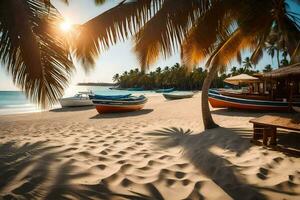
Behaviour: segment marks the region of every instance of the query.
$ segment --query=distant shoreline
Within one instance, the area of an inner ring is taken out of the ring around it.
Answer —
[[[117,84],[113,83],[97,83],[90,82],[86,83],[79,83],[76,85],[81,86],[117,86]]]

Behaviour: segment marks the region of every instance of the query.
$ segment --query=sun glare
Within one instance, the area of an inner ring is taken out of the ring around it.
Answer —
[[[72,29],[72,25],[69,21],[65,20],[66,21],[63,21],[60,25],[61,30],[65,32],[67,32],[71,30]]]

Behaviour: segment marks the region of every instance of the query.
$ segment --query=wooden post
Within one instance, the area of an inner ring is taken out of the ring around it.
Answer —
[[[289,105],[288,103],[289,107],[289,111],[290,111],[294,110],[292,108],[293,94],[293,81],[291,81],[293,80],[289,81],[288,85],[289,83],[289,101],[288,99],[289,103]]]
[[[270,145],[277,145],[277,128],[275,127],[271,127],[271,134]]]

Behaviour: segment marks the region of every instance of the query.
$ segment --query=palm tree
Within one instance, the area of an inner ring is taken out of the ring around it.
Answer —
[[[246,57],[244,61],[241,63],[243,63],[244,71],[246,72],[251,70],[252,68],[252,64],[249,57]]]
[[[231,71],[231,75],[233,76],[237,75],[237,67],[233,66],[235,67],[232,67],[230,71]]]
[[[263,72],[268,72],[272,71],[272,68],[270,64],[269,64],[265,66],[263,70]]]
[[[113,76],[113,81],[117,83],[121,80],[119,80],[120,77],[118,73]]]
[[[75,69],[66,43],[66,39],[62,33],[58,28],[63,19],[59,13],[52,5],[49,0],[0,0],[0,56],[3,66],[12,77],[14,84],[25,92],[26,96],[32,101],[45,108],[56,103],[59,98],[63,95],[64,90],[67,85],[73,70]],[[103,3],[103,0],[94,0],[98,4]],[[67,3],[69,0],[61,0]]]
[[[280,62],[282,66],[287,66],[289,63],[288,59],[287,61],[287,56],[288,54],[286,50],[285,49],[282,53],[282,56],[283,58]]]
[[[280,51],[274,43],[273,44],[267,43],[266,49],[268,54],[270,55],[272,59],[273,59],[275,55],[275,51],[276,53],[276,55],[278,67],[280,67],[279,55],[279,51]]]
[[[285,41],[289,54],[298,57],[300,56],[294,53],[297,48],[300,37],[298,24],[299,20],[295,14],[287,9],[287,0],[246,0],[242,1],[238,0],[228,0],[224,1],[212,0],[188,0],[184,1],[180,0],[150,0],[128,1],[124,0],[117,6],[87,22],[83,25],[78,37],[79,45],[76,45],[76,56],[89,64],[93,64],[96,55],[118,41],[135,35],[135,50],[139,59],[142,69],[147,69],[156,61],[161,54],[165,57],[171,56],[177,50],[181,49],[182,60],[186,66],[194,66],[199,62],[207,59],[206,67],[209,69],[202,88],[202,115],[205,128],[212,128],[217,127],[212,118],[209,107],[208,100],[208,91],[213,80],[217,75],[220,70],[223,71],[227,64],[235,57],[239,57],[241,51],[245,49],[249,49],[253,50],[252,59],[257,61],[261,56],[271,30],[278,29]]]

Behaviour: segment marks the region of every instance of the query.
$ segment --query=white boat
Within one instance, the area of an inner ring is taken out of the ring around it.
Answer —
[[[76,96],[71,97],[63,98],[59,100],[62,107],[76,107],[85,106],[89,106],[93,105],[93,103],[91,99],[90,101],[89,95],[93,95],[93,93],[91,92],[80,92],[75,95]]]

